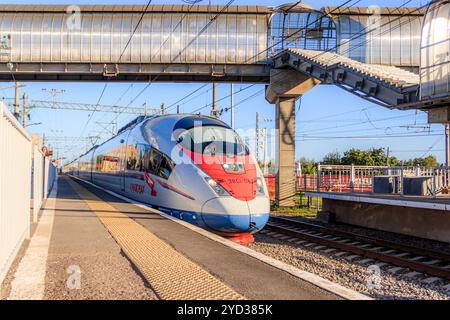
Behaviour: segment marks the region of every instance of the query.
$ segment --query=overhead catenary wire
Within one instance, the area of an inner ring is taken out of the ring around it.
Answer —
[[[366,32],[357,35],[345,41],[340,43],[333,47],[322,52],[321,52],[312,58],[313,59],[317,58],[326,53],[334,50],[354,40],[370,33],[377,29],[373,29]],[[322,18],[320,18],[315,21],[300,29],[291,34],[281,41],[271,46],[274,47],[286,40],[292,37],[296,34],[299,33],[310,25],[314,24]],[[381,26],[382,27],[388,25],[397,20],[399,20],[407,14],[404,14],[388,22]],[[396,29],[402,26],[400,23],[399,25],[386,31],[379,34],[379,36]],[[348,53],[363,45],[358,46],[353,46],[346,50],[343,54]],[[425,5],[416,9],[411,12],[419,11],[427,6]],[[413,0],[409,0],[403,4],[400,8],[407,5]],[[331,11],[330,14],[335,10],[348,3],[348,0],[347,2]],[[367,30],[368,26],[361,30]],[[358,1],[352,5],[354,5],[361,1]],[[382,18],[378,19],[381,23]],[[260,53],[254,56],[255,57],[261,54]],[[366,39],[366,43],[370,42]],[[332,58],[331,61],[336,58]],[[410,22],[407,21],[403,23]]]
[[[181,49],[175,57],[171,59],[170,63],[172,63],[185,51],[211,26],[213,22],[217,20],[218,17],[224,13],[235,0],[230,0],[221,10],[212,17],[209,21],[194,37],[188,44]],[[154,82],[160,77],[160,73],[155,78],[144,87],[130,102],[126,107],[128,107],[142,95],[151,85]],[[120,115],[122,113],[118,113],[114,120],[115,121],[116,121]],[[167,65],[164,65],[163,70],[167,69]]]
[[[420,134],[398,135],[377,135],[355,136],[319,136],[297,137],[295,141],[313,141],[336,140],[342,139],[357,140],[373,140],[384,139],[401,138],[424,137],[440,137],[443,135],[440,133],[438,134],[426,134],[428,135]]]
[[[436,139],[436,141],[430,146],[421,157],[422,158],[423,158],[429,154],[434,148],[434,147],[444,139],[444,136],[440,135],[440,137]]]
[[[357,35],[345,41],[340,43],[333,47],[325,51],[319,53],[311,59],[317,58],[328,52],[333,51],[346,44],[356,39],[373,32],[378,29],[373,29],[366,32]],[[401,19],[403,17],[407,15],[405,14],[400,16],[399,16],[392,20],[380,26],[382,27],[391,24],[394,22]],[[391,28],[383,32],[378,35],[379,36],[398,28],[402,26],[402,23],[392,28]],[[343,53],[345,54],[357,49],[360,46],[352,46],[347,50]],[[408,14],[420,11],[428,5],[424,5],[419,8],[417,8]],[[287,37],[283,41],[293,36],[297,33],[301,32],[301,29],[295,32]],[[406,5],[411,2],[411,0],[404,3],[400,8]],[[381,21],[382,17],[378,20]],[[403,23],[409,22],[408,20]],[[336,58],[332,58],[331,61]],[[370,118],[368,118],[368,119],[370,123]],[[363,29],[364,31],[367,27]],[[368,43],[368,40],[365,42]],[[282,43],[280,42],[276,44]]]
[[[154,80],[145,86],[130,102],[127,107],[133,103],[150,87],[151,83],[157,80],[158,75]],[[320,17],[314,21],[310,22],[309,24],[286,37],[283,41],[290,38],[294,36],[303,30],[306,30],[308,27],[313,25],[321,19]],[[196,37],[189,42],[187,46],[182,49],[177,56],[177,57],[183,52],[194,42],[195,42],[199,35],[202,33],[209,27],[210,23],[208,23],[199,33]],[[346,5],[353,1],[352,7],[363,0],[348,0],[332,10],[330,14],[338,10]],[[261,51],[254,56],[246,60],[246,62],[250,61],[254,58],[269,50],[282,42],[281,41]],[[209,84],[206,84],[192,92],[179,100],[182,101],[196,92],[207,86]],[[301,2],[301,0],[290,7],[286,12],[290,11],[293,8]],[[171,105],[167,110],[168,111],[177,106],[179,102]],[[229,1],[225,7],[226,8],[235,1]],[[221,14],[223,9],[220,14],[215,16],[210,22],[217,19],[217,17]],[[231,96],[229,95],[223,98],[223,100]],[[116,120],[120,114],[118,114],[115,119]],[[198,111],[194,111],[191,113],[195,113]],[[204,109],[203,107],[199,110]]]
[[[124,53],[131,42],[132,37],[133,37],[140,25],[144,17],[147,12],[152,0],[149,1],[136,26],[135,27],[133,32],[127,44],[123,50],[121,56],[120,54],[119,63]],[[142,95],[151,84],[151,81],[147,86],[136,95],[135,98],[130,101],[124,109],[128,107],[137,99]],[[104,87],[100,96],[98,104],[99,104],[106,90],[108,83],[106,83]],[[219,14],[219,15],[232,4],[236,0],[231,0],[224,8]],[[123,112],[119,112],[115,117],[112,122],[115,122],[121,114]],[[167,42],[170,37],[170,34],[165,41],[160,46],[159,51],[163,46],[166,41]],[[85,129],[86,128],[92,118],[92,116],[88,119]],[[129,85],[131,86],[125,91],[129,91],[133,85]],[[194,38],[197,38],[202,34],[200,33]],[[189,7],[189,11],[194,4],[194,3]],[[159,76],[158,76],[152,81],[155,81]],[[177,26],[181,24],[182,20],[177,25]],[[84,134],[84,129],[81,136]],[[216,16],[213,20],[217,18],[217,14]],[[186,17],[187,13],[183,16]],[[173,28],[176,30],[177,27]],[[94,111],[93,113],[95,113],[95,109]]]
[[[149,84],[132,100],[131,101],[129,105],[132,103],[148,88],[150,84]],[[198,89],[193,93],[192,93],[181,99],[178,101],[182,101],[196,92],[197,92],[206,86],[208,85],[206,84]],[[352,1],[346,1],[340,6],[338,8],[343,6]],[[178,104],[176,103],[170,106],[172,108],[176,106]],[[291,35],[287,37],[287,39],[290,37],[294,36],[296,34],[291,34]],[[229,97],[230,96],[227,96],[222,99],[225,99]],[[185,47],[181,52],[185,50],[187,48]],[[353,5],[359,2],[360,1],[358,1],[353,4]],[[189,45],[194,42],[192,40]],[[302,30],[299,30],[296,32],[300,32]],[[312,22],[311,25],[314,23],[316,22]],[[204,108],[200,108],[200,110],[202,109]],[[407,1],[405,4],[408,3]],[[282,40],[285,41],[286,39]],[[198,111],[197,109],[195,112]],[[117,115],[116,120],[118,117]],[[306,25],[305,29],[307,27]]]
[[[143,19],[148,10],[149,7],[153,0],[149,0],[136,25],[132,32],[132,33],[127,42],[120,55],[117,63],[121,62],[122,58],[130,44],[137,30],[140,26]],[[89,117],[82,131],[81,136],[83,136],[86,129],[93,117],[97,110],[97,108],[95,108],[91,115]],[[99,106],[108,86],[108,82],[106,82],[99,97],[96,105]]]
[[[138,94],[135,98],[135,99],[132,100],[130,104],[136,100],[142,93]],[[197,92],[203,88],[199,88],[196,92]],[[343,5],[349,2],[351,1],[348,1],[343,4]],[[226,96],[228,97],[224,97],[223,99],[225,99],[230,96]],[[145,87],[143,91],[147,90],[146,89]],[[173,105],[176,106],[176,104]]]
[[[253,84],[248,86],[247,86],[235,92],[234,91],[234,95],[238,94],[247,90],[255,86],[257,84]],[[212,103],[208,104],[192,111],[190,112],[194,114],[197,113],[202,110],[206,108],[208,108],[212,106]],[[227,95],[217,100],[217,102],[221,102],[231,96],[229,95]],[[237,103],[236,105],[235,103],[235,107],[239,105],[241,103]]]
[[[160,45],[156,52],[152,54],[150,61],[153,61],[156,55],[160,53],[163,47],[171,38],[174,32],[181,26],[183,22],[190,12],[193,6],[204,0],[197,0],[191,2],[186,13],[184,14],[180,20],[173,28],[165,39]],[[117,104],[126,94],[134,85],[139,77],[139,74],[135,79],[120,97],[116,103]]]
[[[270,50],[284,41],[307,29],[308,27],[313,25],[318,22],[321,18],[319,18],[309,23],[305,26],[296,31],[289,35],[283,40],[271,46],[259,52],[255,55],[247,59],[244,63],[246,63],[250,61],[264,53]],[[363,0],[349,0],[345,1],[340,5],[333,9],[330,13],[330,14],[335,12],[349,3],[353,1],[356,1],[350,6],[353,6],[362,1]],[[287,10],[284,11],[287,12],[293,9],[298,3],[294,3],[296,4],[292,6]],[[227,98],[231,96],[232,95],[227,96],[223,98]],[[187,95],[191,95],[191,92],[190,94]],[[196,112],[191,112],[194,113]]]

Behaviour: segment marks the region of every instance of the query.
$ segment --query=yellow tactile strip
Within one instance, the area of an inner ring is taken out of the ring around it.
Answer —
[[[160,297],[167,300],[232,300],[243,299],[245,298],[233,290],[199,266],[175,250],[148,230],[94,195],[71,179],[66,179],[69,183],[97,216],[117,242],[129,259],[133,262]]]

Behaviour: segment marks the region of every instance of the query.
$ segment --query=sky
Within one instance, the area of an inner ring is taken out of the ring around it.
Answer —
[[[437,156],[440,162],[445,162],[444,145],[444,130],[442,125],[434,125],[428,127],[426,114],[422,112],[389,110],[357,97],[335,86],[320,85],[307,92],[298,103],[296,123],[296,158],[303,157],[319,161],[328,153],[334,151],[343,152],[353,147],[363,149],[375,147],[389,148],[392,155],[400,159],[406,159],[433,154]],[[77,138],[65,143],[53,143],[59,154],[70,159],[82,152],[90,143],[81,141],[80,136],[100,136],[107,139],[108,133],[96,122],[110,122],[115,116],[96,112],[88,123],[90,114],[85,112],[44,110],[40,109],[31,111],[30,127],[29,131],[50,136],[63,136]],[[97,103],[104,87],[104,83],[89,83],[27,82],[21,90],[27,92],[31,100],[52,100],[49,90],[65,91],[56,96],[56,100],[70,102]],[[237,105],[235,113],[236,129],[254,129],[256,121],[256,112],[259,112],[261,121],[260,126],[272,130],[274,126],[275,107],[267,102],[263,93],[264,85],[257,85],[236,95],[234,100]],[[133,106],[140,107],[145,103],[152,108],[160,108],[162,103],[170,105],[203,85],[198,83],[154,83],[139,98],[134,101]],[[131,88],[129,83],[109,83],[100,104],[109,104],[128,105],[133,99],[147,84],[135,83]],[[212,99],[212,84],[197,93],[195,99],[188,99],[180,107],[182,113],[188,113],[209,104]],[[26,1],[0,1],[0,3],[31,4],[92,4],[93,1],[70,1],[28,0]],[[362,0],[357,6],[400,6],[406,1],[388,0],[372,1]],[[234,4],[249,5],[265,5],[276,6],[287,1],[247,0],[236,0]],[[315,0],[308,3],[317,8],[328,5],[335,6],[342,4],[344,0]],[[218,98],[229,96],[230,84],[218,84]],[[14,89],[1,89],[0,96],[12,98],[14,94]],[[131,121],[134,117],[123,115],[119,117],[119,127]],[[132,3],[127,1],[108,1],[94,0],[95,4],[105,4]],[[411,0],[407,6],[421,6],[428,1]],[[153,0],[153,4],[174,3],[183,3],[179,0],[162,1]],[[219,109],[229,107],[229,98],[219,103]],[[235,84],[235,92],[248,86],[247,84]],[[226,113],[220,118],[229,123],[230,113]],[[147,0],[132,0],[133,4],[146,4]],[[229,1],[211,0],[212,4],[223,4]],[[411,135],[414,137],[397,137],[400,135]],[[11,85],[4,83],[3,88]],[[253,95],[253,99],[245,100]],[[202,109],[208,114],[208,109]]]

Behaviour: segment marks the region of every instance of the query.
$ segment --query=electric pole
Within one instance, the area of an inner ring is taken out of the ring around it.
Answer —
[[[17,120],[19,119],[20,115],[20,96],[19,89],[20,85],[19,82],[16,82],[15,85],[15,94],[14,111],[14,115]]]
[[[255,154],[256,160],[258,163],[259,159],[259,146],[260,148],[259,139],[260,134],[259,127],[259,114],[260,113],[256,112],[256,129],[255,136],[256,134],[255,149]]]
[[[24,93],[23,96],[23,127],[26,128],[27,126],[28,108],[28,98],[27,93]]]
[[[59,90],[53,89],[48,90],[44,88],[42,91],[47,93],[52,96],[52,102],[53,109],[56,109],[56,96],[60,95],[61,94],[65,93],[65,90],[57,91]]]
[[[445,124],[445,143],[446,161],[446,165],[447,167],[450,166],[450,124]]]
[[[387,151],[387,165],[389,168],[390,164],[390,158],[389,160],[390,156],[390,149],[388,146]]]
[[[148,114],[147,109],[147,104],[146,101],[143,105],[144,111],[144,116],[147,116],[147,112]]]
[[[230,96],[230,106],[231,122],[230,120],[231,128],[234,129],[235,129],[234,116],[234,86],[232,82],[231,84],[231,86],[230,91],[231,89]]]
[[[217,103],[217,84],[215,81],[213,84],[213,99],[211,115],[213,117],[218,118]]]
[[[264,169],[263,174],[266,175],[268,174],[267,169],[268,169],[267,162],[267,128],[263,128],[262,130],[263,144],[263,159]]]

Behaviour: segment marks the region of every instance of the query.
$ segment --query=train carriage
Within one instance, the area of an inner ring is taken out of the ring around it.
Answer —
[[[69,166],[76,169],[71,172],[85,180],[133,199],[150,205],[177,218],[207,229],[246,245],[253,240],[252,234],[262,229],[269,219],[270,205],[267,187],[260,168],[248,148],[234,130],[223,122],[213,118],[195,115],[165,115],[163,116],[140,117],[119,131],[118,135],[103,144],[92,149]]]

